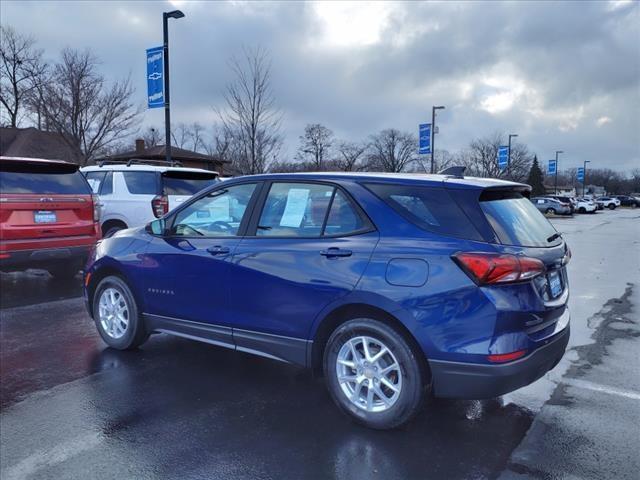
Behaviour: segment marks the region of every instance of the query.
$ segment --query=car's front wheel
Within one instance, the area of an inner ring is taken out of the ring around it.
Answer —
[[[148,337],[136,303],[133,295],[129,287],[119,276],[108,276],[101,280],[96,289],[93,301],[93,317],[99,333],[105,343],[111,347],[119,350],[134,349],[146,341]]]
[[[409,421],[418,411],[424,400],[429,383],[428,376],[423,365],[423,361],[400,333],[385,323],[371,319],[354,319],[342,324],[333,332],[326,346],[324,357],[324,371],[329,391],[336,404],[347,414],[360,423],[372,428],[381,429],[395,428]]]
[[[553,208],[547,208],[545,212],[546,214],[550,214],[554,215],[556,214],[556,210]]]
[[[609,204],[608,207],[611,210],[615,210],[616,206],[616,205],[612,203],[613,204]]]

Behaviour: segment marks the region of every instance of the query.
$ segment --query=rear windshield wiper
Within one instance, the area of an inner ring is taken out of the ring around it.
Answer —
[[[547,242],[552,242],[557,239],[562,237],[561,233],[557,232],[547,238]]]

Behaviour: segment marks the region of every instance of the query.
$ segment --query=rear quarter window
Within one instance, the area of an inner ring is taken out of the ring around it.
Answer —
[[[86,195],[92,192],[84,177],[76,167],[72,166],[41,165],[28,163],[15,165],[3,163],[0,166],[0,193],[5,194],[79,194]]]
[[[198,173],[192,172],[167,172],[162,175],[163,190],[166,195],[173,195],[190,196],[205,188],[217,183],[217,175],[213,174]]]
[[[134,194],[154,195],[158,194],[158,180],[155,172],[133,171],[124,171],[122,174],[126,184],[129,193]]]
[[[424,230],[444,235],[476,240],[482,240],[479,233],[446,189],[439,187],[428,187],[416,185],[381,184],[366,184],[365,186],[394,210],[407,220]]]

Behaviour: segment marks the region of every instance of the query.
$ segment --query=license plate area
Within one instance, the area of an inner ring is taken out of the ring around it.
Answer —
[[[548,282],[550,293],[551,298],[556,298],[561,295],[563,290],[562,286],[562,282],[560,274],[556,271],[557,272],[552,272],[548,274]]]
[[[34,212],[34,222],[38,224],[42,224],[55,223],[57,222],[57,217],[56,212],[52,211],[47,211],[42,210]]]

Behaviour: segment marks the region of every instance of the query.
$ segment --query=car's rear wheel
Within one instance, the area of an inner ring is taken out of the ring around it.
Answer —
[[[324,371],[329,391],[336,404],[347,414],[358,422],[369,427],[379,429],[388,429],[397,427],[409,421],[418,411],[424,400],[429,382],[419,355],[399,332],[383,322],[371,319],[353,319],[339,326],[332,334],[327,344],[324,355]]]
[[[99,283],[93,299],[93,316],[98,331],[104,342],[111,347],[119,350],[134,349],[146,341],[148,337],[136,303],[133,295],[127,284],[120,278],[116,276],[107,276]]]
[[[611,210],[615,210],[616,206],[615,204],[609,204],[608,207]]]
[[[583,214],[586,213],[586,209],[584,207],[580,207],[578,211],[578,212]]]
[[[545,212],[547,214],[551,214],[555,215],[556,214],[556,210],[553,208],[547,208]]]

